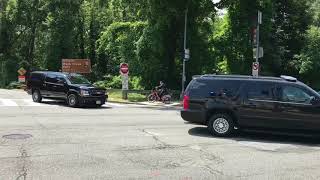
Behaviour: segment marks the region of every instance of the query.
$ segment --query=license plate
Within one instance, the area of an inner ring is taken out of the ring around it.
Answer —
[[[96,104],[100,105],[101,103],[101,101],[96,101]]]

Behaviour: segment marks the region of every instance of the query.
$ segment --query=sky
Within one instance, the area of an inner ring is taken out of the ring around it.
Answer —
[[[218,9],[218,15],[221,16],[225,15],[227,12],[227,10],[225,9]],[[210,0],[214,3],[217,3],[221,1],[222,0]]]

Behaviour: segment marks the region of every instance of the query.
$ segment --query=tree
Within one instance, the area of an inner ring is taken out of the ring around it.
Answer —
[[[130,67],[130,74],[135,75],[140,75],[141,73],[140,63],[137,56],[136,52],[137,48],[136,46],[137,42],[140,38],[144,29],[147,24],[144,22],[115,22],[109,26],[105,31],[103,31],[98,41],[97,40],[98,47],[97,52],[100,56],[103,55],[108,58],[104,59],[100,59],[97,64],[98,72],[101,73],[99,77],[103,77],[104,74],[109,73],[115,74],[119,73],[119,69],[114,67],[119,67],[120,63],[129,63]]]
[[[76,28],[77,18],[80,12],[80,6],[83,0],[71,0],[73,1],[65,0],[50,0],[47,5],[48,9],[48,14],[46,23],[48,26],[48,41],[47,48],[46,65],[48,69],[55,71],[61,70],[61,60],[64,58],[75,58],[79,54],[76,50]]]

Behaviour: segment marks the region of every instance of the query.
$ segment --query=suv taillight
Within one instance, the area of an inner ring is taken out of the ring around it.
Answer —
[[[189,96],[185,95],[183,99],[183,106],[184,110],[190,109],[189,108],[189,100],[190,100]]]

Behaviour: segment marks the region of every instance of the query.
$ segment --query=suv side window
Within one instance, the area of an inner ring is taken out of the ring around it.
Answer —
[[[58,83],[62,84],[66,82],[66,79],[62,76],[58,76],[57,79],[57,83]]]
[[[275,95],[274,93],[275,85],[271,83],[259,82],[252,82],[248,84],[247,89],[247,94],[249,101],[250,99],[255,100],[275,100]]]
[[[231,98],[237,95],[241,86],[242,82],[240,81],[234,80],[230,80],[210,79],[194,79],[189,85],[187,89],[187,91],[189,94],[191,98],[205,98],[209,97],[211,92],[212,92],[217,96],[222,96]]]
[[[52,74],[48,74],[46,77],[45,81],[49,83],[57,83],[58,81],[57,76]]]
[[[292,86],[283,86],[280,96],[281,96],[281,101],[285,102],[300,103],[310,104],[311,100],[312,100],[312,96],[310,95],[304,90],[300,88]]]

